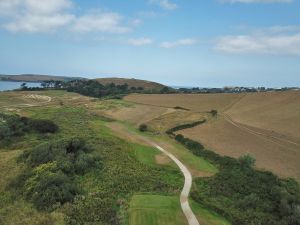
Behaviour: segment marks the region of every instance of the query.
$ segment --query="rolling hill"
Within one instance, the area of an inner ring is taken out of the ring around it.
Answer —
[[[125,100],[144,105],[149,104],[149,107],[162,107],[165,109],[171,109],[177,106],[190,109],[190,113],[198,113],[205,116],[207,112],[213,109],[218,110],[219,114],[216,118],[210,119],[205,124],[181,131],[180,133],[187,137],[200,142],[208,148],[213,150],[221,155],[231,156],[237,158],[246,154],[250,154],[256,158],[256,166],[261,169],[267,169],[283,177],[292,177],[300,181],[300,153],[299,149],[300,143],[300,110],[300,91],[286,91],[284,92],[250,93],[234,94],[198,94],[190,95],[180,94],[158,95],[147,95],[133,94],[125,97]],[[170,113],[159,117],[160,120],[171,117]],[[149,125],[153,124],[154,119],[150,122],[146,121]],[[189,118],[186,114],[185,118]]]
[[[136,79],[118,78],[100,78],[96,79],[98,82],[105,85],[105,84],[114,83],[114,84],[119,85],[128,84],[129,87],[142,87],[146,90],[152,90],[150,89],[160,90],[165,87],[166,87],[165,85],[158,83],[149,81]]]
[[[8,81],[27,82],[40,82],[48,80],[49,80],[68,81],[78,79],[83,79],[85,78],[75,77],[57,76],[47,75],[29,74],[22,74],[20,75],[0,75],[0,81]]]

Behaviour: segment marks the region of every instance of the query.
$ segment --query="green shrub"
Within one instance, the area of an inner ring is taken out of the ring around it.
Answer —
[[[142,132],[146,132],[148,130],[148,126],[146,124],[142,124],[139,126],[139,130]]]
[[[74,163],[75,171],[78,174],[82,174],[86,173],[89,169],[95,165],[95,159],[92,155],[88,154],[80,154],[77,158]]]
[[[13,183],[12,187],[16,187],[23,190],[28,200],[30,200],[38,209],[45,210],[52,210],[64,203],[72,201],[76,195],[80,192],[74,179],[75,174],[83,175],[91,168],[99,164],[100,158],[92,155],[88,153],[90,150],[82,139],[74,138],[67,140],[62,140],[41,144],[31,150],[25,152],[20,156],[19,160],[27,163],[28,167]]]
[[[5,123],[1,123],[0,121],[0,140],[3,140],[8,138],[12,136],[13,133],[12,132],[9,128]]]
[[[210,111],[210,112],[213,117],[216,117],[218,115],[218,111],[214,109]]]
[[[76,195],[80,193],[79,189],[75,183],[67,176],[60,171],[54,172],[44,171],[44,173],[36,174],[26,181],[25,186],[25,192],[26,196],[38,209],[43,210],[52,210],[67,202],[72,201]]]
[[[29,123],[30,128],[39,133],[43,133],[41,134],[48,133],[54,133],[58,131],[58,127],[54,122],[49,120],[40,119],[38,120],[30,120]]]
[[[184,136],[180,134],[179,134],[175,136],[175,140],[179,142],[182,142],[184,140]]]
[[[239,162],[243,165],[241,166],[252,167],[255,165],[256,159],[252,156],[248,154],[246,155],[242,156],[239,158]]]
[[[44,134],[45,133],[54,133],[58,131],[58,126],[53,122],[49,120],[42,120],[32,119],[25,117],[21,117],[18,115],[11,115],[0,113],[0,140],[5,140],[3,139],[9,140],[13,137],[19,137],[24,135],[29,132],[33,131]]]

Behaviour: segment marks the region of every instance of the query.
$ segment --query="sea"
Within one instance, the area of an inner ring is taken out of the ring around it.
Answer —
[[[4,81],[0,81],[0,91],[7,91],[12,90],[19,89],[22,83],[26,83],[26,86],[29,87],[40,87],[41,85],[41,83],[22,82],[18,82]]]

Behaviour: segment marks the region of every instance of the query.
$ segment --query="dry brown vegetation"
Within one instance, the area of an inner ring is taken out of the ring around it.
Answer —
[[[206,112],[214,109],[218,110],[222,110],[232,104],[240,98],[242,97],[242,95],[236,94],[163,94],[165,95],[159,94],[148,95],[138,94],[133,94],[126,97],[125,96],[125,100],[137,103],[151,105],[174,108],[178,106],[184,108],[189,109],[193,111],[200,112]]]
[[[143,95],[135,94],[127,96],[125,100],[134,102],[143,105],[166,107],[172,108],[178,106],[192,110],[185,112],[190,114],[197,113],[199,117],[203,116],[208,117],[207,112],[213,109],[217,109],[220,115],[215,118],[210,118],[208,123],[180,132],[186,136],[201,142],[209,148],[223,155],[227,155],[237,157],[248,153],[256,157],[258,168],[270,170],[283,177],[293,177],[300,181],[300,91],[289,91],[285,92],[279,92],[236,94],[197,94]],[[168,127],[183,122],[176,120],[181,116],[174,116],[174,112],[153,118],[148,124],[159,131],[158,125],[163,127]]]

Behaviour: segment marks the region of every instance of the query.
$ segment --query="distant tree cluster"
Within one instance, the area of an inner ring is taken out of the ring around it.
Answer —
[[[70,92],[75,92],[83,95],[100,98],[107,97],[115,98],[119,99],[128,94],[133,93],[157,94],[162,94],[177,93],[174,89],[168,87],[164,87],[161,89],[145,89],[142,87],[131,87],[127,84],[118,85],[114,83],[102,84],[95,80],[86,80],[81,79],[81,80],[62,81],[52,80],[44,81],[41,83],[41,87],[35,87],[31,88],[26,86],[26,82],[21,84],[20,90],[27,91],[33,91],[45,89],[51,89],[60,90],[58,89],[66,90]]]
[[[116,85],[113,83],[105,85],[93,80],[74,80],[76,81],[71,81],[67,83],[66,84],[66,90],[70,92],[75,92],[84,95],[88,96],[102,98],[100,97],[113,96],[121,96],[129,93],[133,91],[131,90],[127,84],[120,85]],[[142,88],[138,88],[139,90],[143,90]],[[137,89],[134,90],[137,91]]]

